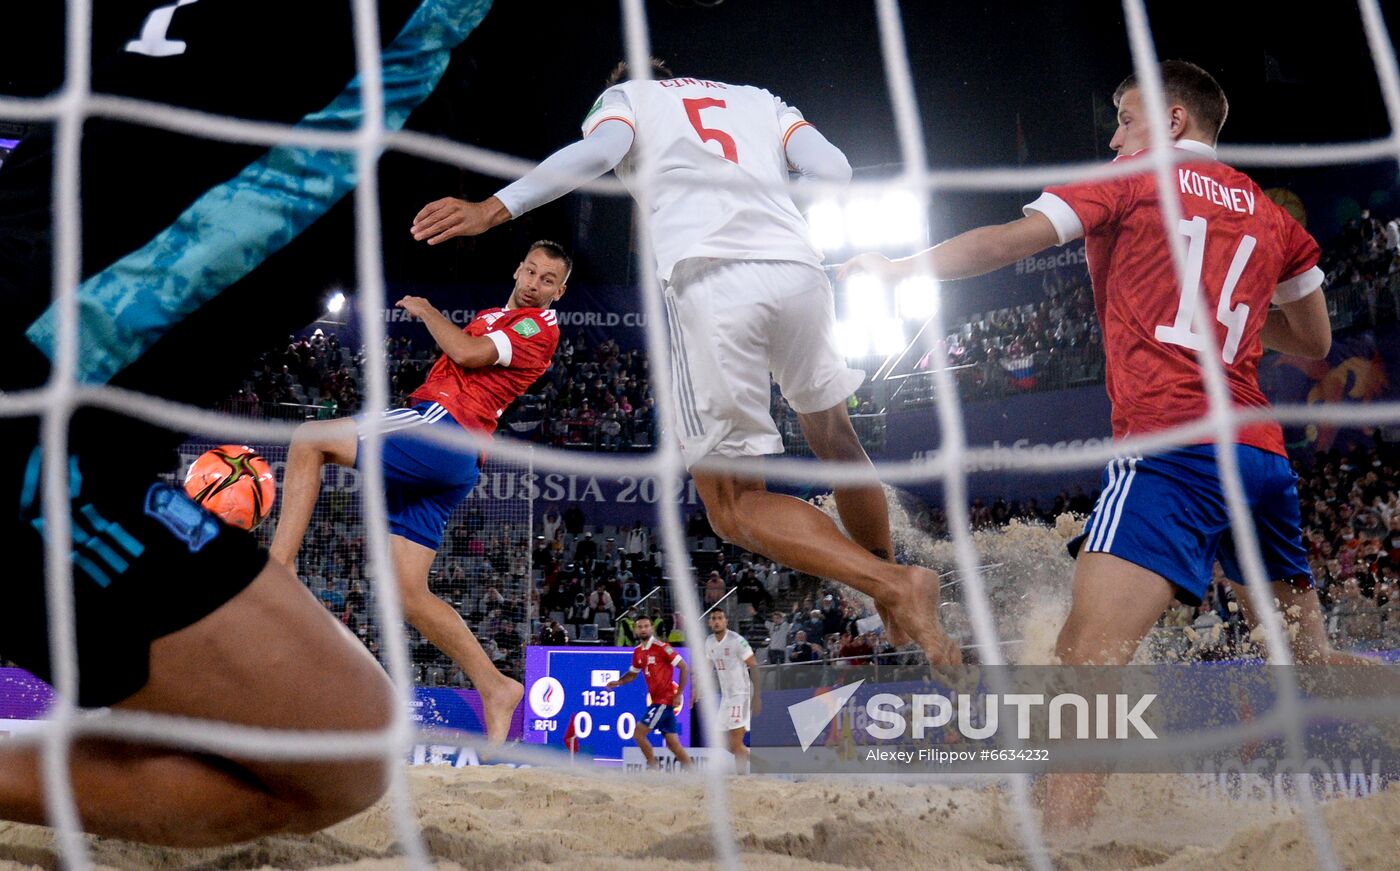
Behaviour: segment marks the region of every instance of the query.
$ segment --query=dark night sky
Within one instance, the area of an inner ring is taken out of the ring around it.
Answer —
[[[1094,94],[1103,105],[1131,66],[1121,8],[1115,3],[903,3],[910,58],[931,164],[941,169],[1016,164],[1016,118],[1020,116],[1031,164],[1106,159],[1112,127],[1094,126]],[[1217,75],[1232,102],[1222,141],[1233,143],[1327,142],[1377,138],[1389,131],[1357,8],[1347,3],[1316,4],[1305,16],[1268,2],[1168,0],[1148,5],[1159,54],[1196,61]],[[716,8],[682,8],[654,0],[648,4],[654,55],[667,59],[678,74],[762,85],[798,107],[866,174],[890,173],[900,157],[880,54],[874,3],[861,0],[728,0]],[[446,82],[413,119],[413,126],[470,143],[537,160],[576,138],[580,121],[623,52],[620,7],[604,0],[562,4],[543,0],[501,0],[455,58]],[[520,246],[539,236],[556,238],[578,251],[578,281],[620,283],[636,278],[629,236],[630,204],[610,198],[572,196],[480,239],[424,250],[402,236],[385,240],[391,275],[426,281],[488,279],[518,261]],[[385,228],[406,227],[420,204],[441,195],[485,198],[501,181],[392,155],[385,162]],[[933,235],[939,238],[980,223],[1012,218],[1022,195],[955,195],[935,201]],[[1383,4],[1394,35],[1400,3]]]

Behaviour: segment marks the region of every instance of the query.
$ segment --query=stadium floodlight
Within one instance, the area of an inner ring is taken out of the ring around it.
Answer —
[[[941,302],[939,283],[930,276],[917,276],[900,281],[894,289],[895,308],[898,315],[902,319],[922,322],[931,317],[938,309]]]
[[[904,330],[904,323],[900,318],[886,317],[870,324],[867,335],[875,353],[884,356],[898,353],[904,349],[906,342]]]
[[[890,314],[889,290],[881,280],[867,273],[850,277],[844,284],[846,301],[844,318],[837,323],[837,341],[841,352],[848,357],[864,356],[873,353],[885,354],[897,352],[903,345],[902,323]],[[897,349],[888,350],[897,344]]]
[[[879,229],[882,240],[881,245],[889,247],[919,246],[927,242],[927,216],[920,198],[912,192],[904,190],[891,190],[884,193],[879,202],[879,212],[875,224]]]
[[[871,344],[871,335],[868,331],[865,324],[846,320],[838,320],[835,325],[835,333],[838,348],[843,356],[850,358],[862,357],[870,354]]]
[[[889,290],[879,278],[869,274],[862,273],[850,277],[845,283],[846,305],[846,319],[855,323],[870,324],[889,317]]]
[[[845,215],[840,204],[835,201],[828,200],[816,202],[810,209],[807,217],[812,244],[826,252],[838,251],[845,248],[847,243],[845,224]]]
[[[344,306],[346,301],[345,293],[337,290],[328,300],[326,306],[327,313],[336,314],[340,313]]]
[[[846,229],[852,246],[858,249],[867,250],[888,247],[892,241],[888,234],[891,228],[890,222],[886,216],[884,205],[884,197],[857,197],[848,202],[845,208]]]

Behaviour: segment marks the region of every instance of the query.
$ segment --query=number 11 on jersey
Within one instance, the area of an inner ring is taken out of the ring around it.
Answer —
[[[1189,240],[1178,311],[1172,325],[1157,325],[1154,336],[1159,341],[1199,350],[1208,347],[1204,336],[1195,332],[1193,320],[1201,283],[1207,232],[1207,220],[1198,216],[1189,220],[1180,219],[1179,230]],[[1243,235],[1237,248],[1222,287],[1217,308],[1217,320],[1228,328],[1222,351],[1223,362],[1228,365],[1235,361],[1250,311],[1249,305],[1242,303],[1231,308],[1231,297],[1258,241],[1253,236]]]

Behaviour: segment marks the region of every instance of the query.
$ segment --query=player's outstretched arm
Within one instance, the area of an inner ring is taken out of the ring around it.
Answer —
[[[397,302],[396,306],[421,319],[427,327],[435,341],[446,355],[461,368],[477,368],[492,365],[499,359],[499,352],[494,342],[485,336],[469,336],[444,316],[424,298],[415,296],[405,296]]]
[[[895,281],[917,275],[932,275],[942,280],[952,280],[978,276],[1012,264],[1017,261],[1059,244],[1059,237],[1050,219],[1040,212],[1033,212],[1027,216],[1005,224],[976,228],[909,257],[893,260],[874,253],[861,254],[844,263],[837,275],[842,278],[861,273],[868,273],[888,281]]]
[[[1269,311],[1261,336],[1265,348],[1309,359],[1324,359],[1330,351],[1332,339],[1331,326],[1324,295],[1319,289],[1298,300],[1281,304],[1277,309]]]
[[[633,140],[632,127],[620,121],[604,122],[591,135],[556,152],[525,176],[481,202],[470,202],[455,198],[444,198],[428,204],[415,217],[411,230],[414,239],[434,245],[459,236],[475,236],[556,199],[614,168],[630,150]]]
[[[616,680],[610,681],[606,684],[606,688],[615,688],[629,683],[636,679],[639,672],[635,671],[629,671]]]

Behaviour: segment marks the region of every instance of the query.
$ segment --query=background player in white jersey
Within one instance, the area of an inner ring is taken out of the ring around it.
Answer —
[[[894,644],[915,640],[936,664],[959,661],[958,649],[941,629],[937,610],[938,578],[931,570],[893,564],[887,505],[879,485],[836,487],[835,498],[849,538],[822,512],[800,499],[768,492],[761,477],[709,470],[701,461],[707,457],[743,458],[782,453],[782,440],[769,412],[770,372],[795,412],[814,453],[821,459],[870,464],[844,409],[864,375],[847,367],[835,344],[833,295],[802,216],[783,187],[790,169],[808,177],[841,183],[850,180],[849,162],[796,110],[763,88],[676,77],[658,65],[662,80],[622,81],[622,66],[582,123],[583,139],[555,153],[529,174],[481,203],[448,198],[429,203],[414,220],[413,237],[433,245],[456,236],[477,235],[567,193],[611,168],[636,196],[639,192],[638,167],[645,162],[654,172],[649,218],[668,310],[679,435],[685,459],[716,531],[729,541],[806,573],[839,580],[873,597]]]
[[[717,608],[708,615],[708,625],[712,633],[705,641],[705,655],[715,670],[720,691],[719,722],[728,735],[728,749],[735,756],[736,773],[749,774],[750,754],[744,743],[744,734],[751,729],[751,718],[761,712],[760,684],[756,659],[748,640],[737,633],[728,631],[726,612]]]

